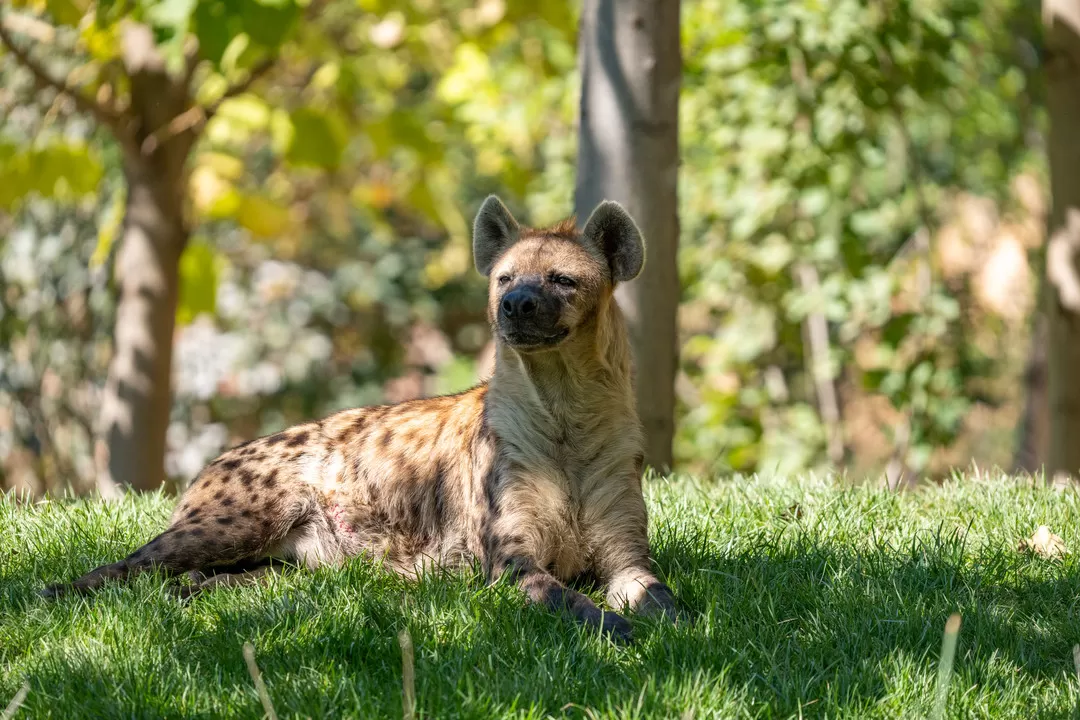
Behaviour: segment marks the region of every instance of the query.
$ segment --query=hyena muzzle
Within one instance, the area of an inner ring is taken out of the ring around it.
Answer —
[[[630,623],[567,585],[582,575],[601,579],[611,608],[675,617],[671,591],[652,573],[641,481],[643,437],[635,407],[630,349],[625,324],[613,296],[615,284],[635,278],[644,263],[644,242],[632,218],[616,202],[601,203],[579,232],[572,220],[542,230],[521,226],[494,195],[486,200],[475,220],[473,248],[477,270],[489,278],[488,318],[497,341],[495,371],[488,381],[458,395],[348,410],[231,448],[204,469],[180,499],[166,530],[121,561],[100,567],[69,584],[49,587],[44,594],[91,590],[106,582],[155,568],[173,576],[189,572],[193,583],[179,588],[182,595],[255,577],[277,560],[314,567],[360,555],[382,560],[396,571],[413,577],[428,564],[449,566],[478,561],[490,580],[508,576],[536,603],[572,614],[580,622],[628,639]]]

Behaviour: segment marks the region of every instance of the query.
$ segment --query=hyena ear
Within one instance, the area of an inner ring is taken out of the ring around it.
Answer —
[[[633,280],[640,272],[645,262],[645,251],[644,240],[635,222],[629,214],[619,203],[612,201],[603,201],[592,213],[586,223],[583,232],[584,241],[600,249],[609,263],[613,281],[617,282]]]
[[[473,250],[475,266],[482,275],[488,276],[496,260],[502,253],[519,239],[520,227],[509,211],[497,196],[491,194],[484,201],[474,221],[473,238]]]

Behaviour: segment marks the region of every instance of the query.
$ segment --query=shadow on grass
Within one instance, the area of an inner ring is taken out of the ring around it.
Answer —
[[[933,679],[946,619],[955,611],[963,617],[957,665],[964,686],[991,689],[1008,674],[1019,683],[1062,683],[1075,672],[1072,648],[1080,639],[1080,575],[1066,566],[1024,556],[1009,549],[966,549],[960,534],[915,534],[904,547],[872,542],[865,548],[823,544],[794,530],[788,539],[777,538],[755,551],[718,555],[703,538],[678,537],[660,546],[656,559],[685,603],[707,619],[710,635],[726,649],[719,653],[691,649],[680,658],[688,670],[723,656],[729,661],[727,682],[750,689],[756,699],[786,713],[794,713],[810,699],[832,696],[837,706],[872,706],[896,688],[896,674],[905,662],[919,664]]]
[[[143,577],[130,589],[111,588],[95,599],[64,601],[50,608],[32,596],[41,579],[19,574],[0,598],[0,629],[14,621],[4,632],[4,659],[12,672],[30,675],[33,690],[25,708],[30,717],[64,707],[70,717],[260,717],[261,710],[240,654],[242,642],[253,641],[272,698],[281,716],[401,717],[401,661],[396,638],[399,628],[408,627],[415,643],[418,708],[437,717],[485,717],[531,708],[553,715],[582,715],[581,707],[613,710],[640,707],[645,716],[672,716],[688,706],[730,714],[791,715],[817,702],[817,712],[860,714],[900,696],[922,697],[931,688],[945,619],[954,611],[964,616],[956,665],[961,687],[977,687],[985,703],[1022,701],[1014,685],[1053,685],[1072,669],[1072,645],[1080,639],[1080,577],[1056,565],[1027,560],[1005,551],[966,551],[958,537],[917,539],[903,548],[874,545],[861,549],[821,544],[809,538],[781,537],[752,549],[720,554],[706,538],[662,533],[656,562],[695,620],[676,629],[653,622],[638,622],[638,644],[622,650],[572,627],[569,621],[526,606],[510,587],[483,588],[476,578],[433,578],[411,585],[356,561],[344,569],[290,574],[258,589],[213,590],[184,607],[159,595],[161,578]],[[1036,717],[1064,713],[1064,691],[1045,708],[1027,707]],[[0,687],[13,693],[18,680],[12,675]]]

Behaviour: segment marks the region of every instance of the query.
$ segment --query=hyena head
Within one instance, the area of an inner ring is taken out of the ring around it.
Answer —
[[[578,231],[572,219],[547,229],[533,229],[519,225],[501,201],[494,195],[486,199],[475,219],[473,245],[475,264],[480,273],[489,277],[488,319],[500,341],[520,352],[538,352],[556,348],[590,323],[610,300],[615,284],[635,278],[642,269],[646,253],[641,234],[632,218],[617,202],[605,201],[595,209],[582,230]]]

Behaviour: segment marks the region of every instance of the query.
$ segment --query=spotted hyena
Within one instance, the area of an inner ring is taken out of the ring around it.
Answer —
[[[381,560],[400,573],[413,577],[428,563],[449,566],[479,561],[491,581],[506,574],[537,604],[568,611],[581,622],[627,638],[629,622],[566,585],[583,574],[602,580],[612,608],[674,616],[673,595],[651,570],[641,483],[643,437],[635,406],[627,330],[612,293],[616,283],[634,278],[644,265],[644,242],[632,218],[616,202],[601,203],[580,232],[571,220],[542,230],[520,226],[497,197],[488,197],[475,220],[473,248],[477,270],[489,278],[488,317],[498,345],[492,379],[458,395],[348,410],[231,448],[205,468],[180,499],[167,530],[119,562],[100,567],[67,585],[53,586],[44,592],[82,591],[156,567],[170,574],[189,573],[193,582],[182,593],[253,577],[276,559],[313,567],[361,555]]]

